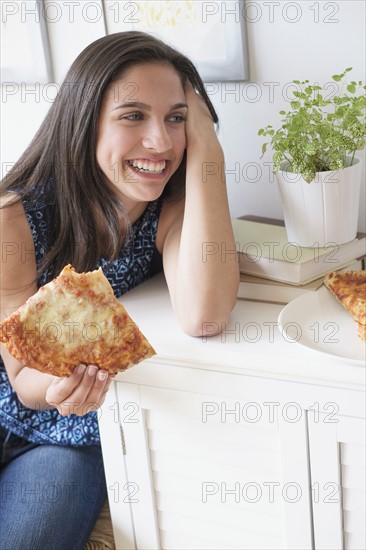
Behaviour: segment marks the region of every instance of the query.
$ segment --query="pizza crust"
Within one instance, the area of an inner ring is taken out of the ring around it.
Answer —
[[[358,334],[363,341],[366,341],[366,270],[360,270],[358,271],[332,272],[326,275],[324,279],[324,284],[344,307],[354,318],[358,325]]]
[[[62,270],[60,275],[44,286],[23,305],[0,324],[0,340],[22,364],[40,371],[63,377],[69,375],[78,364],[83,363],[96,365],[112,374],[125,370],[154,355],[155,351],[121,304],[116,298],[112,288],[101,269],[86,273],[78,273],[69,265]]]

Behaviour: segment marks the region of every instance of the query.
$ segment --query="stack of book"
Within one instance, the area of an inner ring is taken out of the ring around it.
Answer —
[[[325,247],[318,247],[315,242],[313,248],[300,247],[295,243],[288,242],[285,228],[283,222],[252,217],[245,217],[232,220],[236,247],[238,254],[241,277],[238,294],[238,298],[286,304],[296,297],[305,293],[315,291],[322,286],[324,275],[332,271],[363,269],[366,252],[366,234],[358,234],[356,239],[347,243],[339,245],[332,243]]]

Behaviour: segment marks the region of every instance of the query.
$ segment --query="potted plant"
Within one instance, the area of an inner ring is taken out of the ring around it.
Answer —
[[[308,80],[303,81],[293,80],[298,89],[294,91],[289,111],[279,111],[283,117],[280,126],[276,131],[270,124],[259,130],[258,135],[271,137],[270,145],[273,151],[274,170],[283,206],[286,230],[289,241],[305,247],[324,246],[329,243],[342,244],[355,238],[357,234],[358,213],[362,170],[360,161],[354,154],[365,147],[366,123],[365,83],[352,81],[347,84],[346,76],[353,68],[347,68],[343,73],[331,77],[339,91],[331,97],[327,97],[327,90],[316,84],[310,85]],[[263,143],[262,156],[266,151],[269,143]]]

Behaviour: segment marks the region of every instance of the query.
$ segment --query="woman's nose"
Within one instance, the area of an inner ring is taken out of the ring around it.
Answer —
[[[149,125],[146,129],[147,130],[142,140],[142,143],[145,148],[153,150],[159,153],[165,152],[172,149],[172,141],[164,123],[155,122],[155,123]]]

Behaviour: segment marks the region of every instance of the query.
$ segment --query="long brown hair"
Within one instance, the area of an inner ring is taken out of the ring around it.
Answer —
[[[51,249],[42,260],[40,271],[52,265],[52,274],[56,276],[65,264],[70,263],[79,271],[94,269],[100,256],[114,258],[118,256],[129,228],[126,214],[121,203],[112,189],[104,183],[103,175],[96,161],[97,124],[102,99],[107,87],[120,78],[123,72],[135,64],[158,61],[166,61],[173,65],[184,83],[188,79],[205,100],[215,123],[218,119],[197,70],[187,57],[149,34],[135,31],[128,31],[105,36],[88,45],[76,59],[67,73],[55,100],[33,140],[15,165],[1,182],[0,193],[16,192],[25,198],[32,196],[41,183],[53,180],[54,196],[53,218],[55,239]],[[186,159],[185,154],[181,164],[166,186],[163,194],[168,198],[174,198],[184,192]],[[121,232],[121,216],[124,221],[125,231]],[[103,234],[103,243],[99,236]]]

